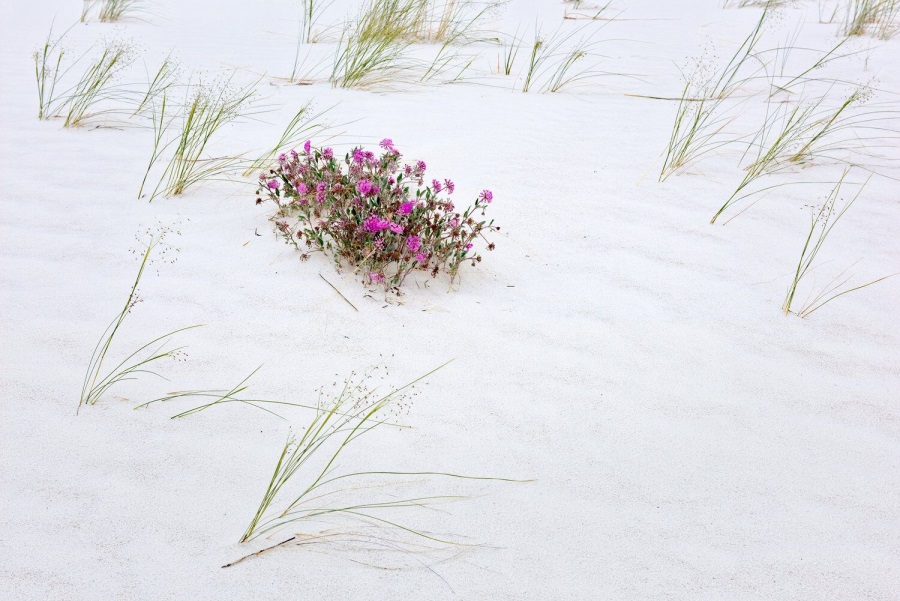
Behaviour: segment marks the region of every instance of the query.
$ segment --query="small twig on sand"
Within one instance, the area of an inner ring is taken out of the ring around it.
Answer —
[[[354,310],[358,312],[358,308],[349,301],[335,286],[320,274],[319,274],[322,279],[338,294],[340,295],[342,299],[350,305]]]
[[[296,539],[296,536],[292,536],[292,537],[274,545],[260,550],[240,558],[235,561],[222,566],[222,568],[227,568],[235,565],[247,559],[261,554],[268,551],[286,544]]]

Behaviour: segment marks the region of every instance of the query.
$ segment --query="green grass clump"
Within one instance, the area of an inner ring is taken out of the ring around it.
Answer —
[[[561,26],[549,34],[544,34],[537,25],[535,31],[523,77],[522,92],[556,93],[578,82],[609,74],[597,70],[591,66],[581,67],[581,61],[594,53],[595,49],[599,42],[594,39],[598,30],[594,29],[593,33],[585,33],[585,27],[578,27],[568,31]],[[516,57],[507,55],[504,63],[509,69]],[[510,52],[518,53],[519,47],[510,47]]]
[[[860,186],[859,192],[839,209],[836,208],[842,186],[849,170],[846,170],[830,193],[821,207],[812,211],[810,227],[803,246],[797,266],[782,306],[785,315],[795,312],[799,316],[805,318],[833,300],[848,293],[862,289],[893,276],[886,276],[861,285],[847,288],[852,276],[846,276],[847,268],[840,273],[818,292],[810,294],[798,310],[794,311],[797,289],[813,267],[814,262],[825,241],[837,223],[862,193],[865,183]]]
[[[842,33],[847,36],[857,36],[869,34],[880,39],[891,39],[900,29],[900,0],[847,0],[845,9]]]
[[[42,45],[33,54],[38,97],[38,119],[49,119],[58,113],[57,85],[67,71],[64,61],[69,52],[62,45],[63,39],[68,31],[58,38],[53,38],[53,29],[51,25],[50,32]]]
[[[444,366],[442,366],[407,384],[383,395],[368,387],[367,378],[348,378],[333,399],[319,402],[313,417],[300,436],[289,438],[280,451],[275,468],[258,508],[241,538],[242,543],[299,523],[342,517],[441,543],[452,543],[389,518],[390,511],[405,508],[426,508],[438,502],[463,498],[459,496],[437,495],[402,498],[391,495],[378,499],[360,497],[361,493],[371,497],[371,489],[389,487],[394,479],[415,476],[435,476],[473,480],[515,481],[511,479],[476,477],[445,472],[363,471],[341,471],[338,462],[357,440],[381,426],[391,424],[390,408],[396,409],[403,392]],[[273,511],[274,505],[295,482],[299,484],[280,508]],[[381,483],[372,485],[373,478]]]
[[[148,2],[145,0],[84,0],[81,16],[81,22],[87,22],[95,13],[96,19],[102,22],[115,22],[127,18],[135,17],[148,12]]]
[[[152,235],[143,254],[138,272],[123,308],[103,333],[91,356],[79,398],[78,409],[86,405],[94,405],[111,388],[123,382],[136,379],[142,375],[158,375],[153,369],[154,364],[164,359],[178,359],[181,355],[182,347],[165,350],[165,346],[173,336],[183,331],[197,327],[196,325],[178,329],[157,337],[134,351],[108,371],[104,370],[104,363],[116,336],[128,315],[139,301],[137,289],[152,253],[164,236],[165,232],[161,235]]]
[[[400,75],[403,71],[414,67],[408,55],[415,29],[419,0],[371,0],[360,12],[358,16],[346,25],[339,42],[330,80],[333,86],[347,88],[384,83]]]
[[[242,159],[238,156],[206,157],[207,148],[223,127],[248,114],[250,101],[254,98],[257,82],[242,86],[234,86],[230,78],[212,85],[200,84],[189,86],[184,104],[176,108],[173,115],[168,94],[163,93],[162,99],[152,117],[154,129],[154,146],[141,188],[138,194],[139,198],[143,193],[144,185],[153,167],[170,148],[171,156],[150,197],[150,201],[160,195],[169,196],[180,195],[199,183],[223,178],[240,170]],[[170,128],[176,128],[175,135],[163,142]]]
[[[707,75],[709,69],[702,60],[685,78],[685,83],[678,101],[673,125],[658,181],[664,181],[669,175],[726,143],[719,140],[719,136],[730,121],[724,102],[751,76],[746,73],[747,66],[753,62],[767,21],[771,13],[766,8],[752,29],[724,67]]]
[[[127,102],[130,95],[114,82],[137,58],[131,43],[119,40],[108,40],[102,42],[99,56],[91,62],[72,91],[65,94],[65,118],[64,127],[75,127],[81,125],[90,118],[115,111],[100,108],[100,105],[109,102]]]

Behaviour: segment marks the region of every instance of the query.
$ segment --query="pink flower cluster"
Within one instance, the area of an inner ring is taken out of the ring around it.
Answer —
[[[376,284],[397,292],[405,279],[412,271],[423,270],[434,276],[444,272],[454,279],[461,264],[468,262],[474,265],[483,259],[473,250],[476,238],[484,239],[486,233],[500,228],[480,218],[493,198],[491,191],[483,190],[470,207],[460,213],[449,199],[457,187],[451,179],[432,179],[430,185],[425,184],[426,164],[422,160],[402,164],[402,155],[390,138],[380,141],[381,155],[356,147],[339,160],[331,148],[316,148],[306,141],[302,153],[292,151],[279,155],[276,167],[260,175],[259,204],[265,195],[278,206],[272,218],[279,233],[307,257],[309,251],[319,251],[331,255],[339,267],[349,266],[362,275],[365,284]],[[495,245],[488,242],[488,251]]]

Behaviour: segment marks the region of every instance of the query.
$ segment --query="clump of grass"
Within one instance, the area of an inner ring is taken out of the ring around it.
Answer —
[[[419,6],[426,15],[439,15],[439,17],[417,16],[415,28],[418,41],[437,42],[442,43],[435,57],[426,70],[420,81],[427,82],[450,72],[455,72],[454,76],[444,82],[448,83],[459,81],[478,56],[463,50],[471,45],[480,41],[485,41],[485,34],[480,28],[480,24],[489,12],[499,5],[495,2],[477,3],[470,0],[448,0],[442,5],[426,1]],[[427,12],[430,6],[431,13]]]
[[[97,20],[104,22],[115,22],[129,17],[133,17],[147,12],[148,4],[145,0],[84,0],[81,17],[81,21],[84,22],[90,19],[92,14],[96,13]]]
[[[339,41],[330,79],[333,86],[347,88],[386,82],[411,67],[408,53],[415,30],[419,0],[370,0],[361,10],[357,17],[347,23]]]
[[[745,68],[755,55],[770,13],[767,6],[751,31],[738,48],[724,67],[708,76],[709,67],[704,60],[698,60],[696,67],[685,77],[685,83],[678,101],[673,125],[659,177],[660,181],[693,161],[726,143],[716,139],[730,121],[723,110],[725,102],[748,77],[745,73]]]
[[[425,508],[439,502],[463,498],[455,495],[435,495],[399,498],[394,495],[380,499],[360,498],[361,490],[371,494],[372,480],[380,480],[379,488],[390,487],[397,477],[424,476],[472,480],[515,481],[510,479],[477,477],[445,472],[430,471],[418,472],[372,470],[341,472],[339,462],[359,438],[396,418],[404,392],[442,367],[383,395],[368,386],[367,377],[357,378],[351,374],[331,400],[320,400],[313,417],[300,436],[289,438],[282,448],[260,504],[240,540],[246,542],[289,526],[324,519],[345,518],[440,543],[453,544],[421,529],[416,529],[384,516],[386,512],[407,508]],[[298,485],[280,508],[273,510],[274,503],[286,495],[288,486],[302,480],[302,484]]]
[[[183,347],[164,349],[170,339],[180,332],[197,327],[197,325],[178,329],[162,335],[143,345],[109,370],[104,370],[104,364],[115,337],[127,317],[140,300],[137,292],[138,286],[154,250],[164,239],[167,229],[157,233],[151,234],[142,257],[139,269],[123,308],[103,333],[91,356],[79,399],[78,409],[85,405],[93,405],[111,388],[122,382],[136,379],[143,374],[158,375],[153,369],[154,364],[164,359],[181,359]]]
[[[847,0],[842,29],[842,33],[847,36],[856,36],[863,35],[868,33],[880,39],[891,39],[900,29],[900,0]]]
[[[811,104],[780,104],[774,109],[769,110],[761,128],[749,145],[757,149],[755,158],[745,169],[746,173],[737,188],[710,220],[712,224],[730,207],[747,196],[740,194],[762,177],[830,157],[838,162],[846,163],[848,159],[839,155],[865,150],[866,138],[861,134],[865,130],[877,130],[876,137],[883,136],[882,128],[879,124],[892,116],[878,110],[856,114],[849,114],[851,108],[864,102],[870,94],[868,88],[862,87],[855,90],[835,108],[823,108],[827,97],[823,97]],[[840,137],[844,131],[850,133],[845,137]]]
[[[39,119],[49,119],[58,113],[58,101],[56,89],[60,80],[71,67],[64,68],[64,61],[69,52],[61,45],[68,30],[58,38],[53,37],[53,26],[42,45],[32,54],[35,65],[35,76],[37,87],[39,107],[38,114]]]
[[[540,27],[536,26],[523,81],[522,92],[536,91],[553,93],[582,80],[594,78],[605,74],[589,67],[577,69],[576,64],[593,52],[598,42],[594,40],[597,30],[585,36],[583,26],[567,32],[561,27],[549,35],[542,33]]]
[[[457,43],[463,41],[474,41],[483,37],[484,33],[480,28],[480,23],[489,13],[497,8],[500,3],[495,1],[455,0],[419,0],[416,4],[413,19],[413,38],[424,42]]]
[[[74,127],[82,125],[86,120],[109,111],[98,110],[98,106],[105,102],[123,99],[123,91],[112,83],[132,64],[136,56],[133,47],[129,42],[121,40],[106,40],[102,42],[100,55],[92,61],[72,91],[65,94],[65,118],[64,127]]]
[[[146,173],[150,172],[154,165],[168,148],[173,148],[171,157],[150,197],[151,201],[159,195],[172,196],[182,194],[190,188],[202,182],[221,178],[239,169],[242,159],[236,156],[206,157],[207,148],[211,141],[224,126],[247,114],[248,106],[255,94],[256,82],[243,86],[233,86],[229,79],[210,86],[200,84],[188,87],[187,97],[183,106],[170,118],[165,115],[167,99],[164,95],[159,114],[153,116],[154,130],[154,147]],[[164,143],[163,138],[174,122],[177,129],[177,134]]]
[[[428,82],[448,73],[455,73],[448,81],[458,81],[477,57],[462,50],[463,46],[485,39],[478,23],[498,4],[494,2],[476,2],[469,0],[447,0],[440,2],[429,0],[369,0],[355,18],[345,24],[335,55],[330,80],[333,86],[346,88],[379,85],[393,81]],[[416,60],[411,55],[413,44],[440,43],[436,56],[431,60]]]
[[[822,206],[811,211],[811,223],[800,256],[797,266],[782,306],[783,312],[787,315],[793,312],[798,287],[812,268],[815,260],[825,241],[835,226],[860,195],[866,183],[862,184],[856,195],[843,205],[840,209],[836,208],[842,186],[849,170],[845,170],[839,181],[831,191]],[[817,293],[811,293],[796,312],[798,316],[805,318],[833,300],[848,293],[862,289],[893,276],[886,276],[858,286],[847,287],[852,276],[846,276],[846,268]]]
[[[501,37],[499,41],[501,52],[498,59],[497,72],[507,76],[511,75],[519,52],[524,42],[524,40],[518,36],[518,29],[513,35]]]

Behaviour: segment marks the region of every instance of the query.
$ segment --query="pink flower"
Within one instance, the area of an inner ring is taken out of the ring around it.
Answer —
[[[304,195],[308,193],[308,187],[302,182],[296,182],[295,184],[295,188],[296,190],[298,195]]]
[[[368,274],[371,281],[371,282],[375,283],[379,283],[383,281],[384,281],[385,277],[383,274],[376,272],[372,272]]]
[[[379,144],[380,147],[386,150],[390,151],[394,151],[393,142],[391,139],[384,138]]]
[[[411,213],[414,206],[414,202],[402,202],[399,208],[399,213],[403,215],[407,215]]]
[[[389,222],[388,228],[391,231],[396,234],[402,234],[404,229],[400,224],[395,223],[391,222],[390,224]]]
[[[480,200],[488,204],[492,202],[493,198],[493,194],[490,190],[484,189],[479,196],[479,200]]]
[[[445,179],[444,182],[449,194],[453,193],[455,189],[455,186],[451,179]]]
[[[416,162],[416,169],[421,172],[423,173],[425,172],[427,167],[425,162],[420,160]]]
[[[410,251],[414,252],[418,251],[421,246],[421,238],[417,236],[411,236],[406,240],[406,244]]]
[[[459,222],[458,223],[458,219],[453,218],[455,219],[450,220],[449,225],[453,228],[457,227]]]
[[[379,192],[379,188],[373,184],[370,180],[362,179],[357,182],[356,189],[359,194],[363,196],[371,196],[375,195]]]
[[[270,190],[277,190],[280,186],[280,182],[277,180],[273,179],[268,181],[267,185]]]
[[[429,258],[427,254],[421,253],[417,253],[414,257],[416,261],[421,262],[426,262]]]
[[[442,190],[442,185],[440,181],[436,179],[432,179],[432,187],[435,193],[440,193]]]
[[[322,156],[327,160],[329,160],[333,158],[333,149],[329,147],[325,147],[322,152]]]
[[[364,220],[363,228],[370,233],[375,233],[388,228],[391,223],[389,220],[373,215]]]
[[[362,164],[365,160],[365,154],[363,150],[359,148],[353,150],[352,157],[353,162],[358,164]]]
[[[309,154],[311,149],[311,143],[308,139],[304,144],[304,152],[307,154]]]
[[[466,250],[469,250],[473,248],[473,244],[470,243],[465,246]]]

